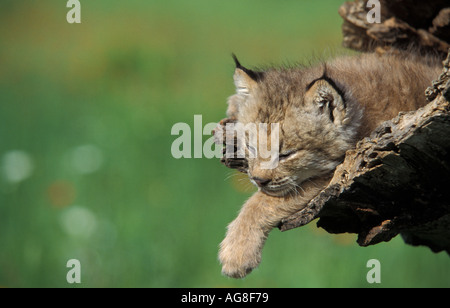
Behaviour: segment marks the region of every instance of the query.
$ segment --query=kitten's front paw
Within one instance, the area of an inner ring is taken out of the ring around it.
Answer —
[[[219,255],[219,259],[222,265],[222,274],[234,278],[243,278],[259,265],[261,261],[261,249],[259,248],[252,247],[252,245],[248,245],[236,244],[237,241],[233,241],[226,237],[221,244]]]

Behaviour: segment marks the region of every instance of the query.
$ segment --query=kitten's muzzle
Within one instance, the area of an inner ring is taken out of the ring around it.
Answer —
[[[260,187],[262,188],[263,187],[267,185],[271,180],[272,179],[270,179],[255,177],[250,178]]]

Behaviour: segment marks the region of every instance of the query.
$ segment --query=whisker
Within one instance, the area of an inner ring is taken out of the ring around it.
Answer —
[[[236,180],[237,180],[241,186],[240,189],[241,190],[246,193],[252,191],[254,186],[249,180],[247,176],[245,176],[239,172],[235,171],[231,171],[225,176],[224,181],[231,180],[229,179]]]
[[[297,188],[301,189],[303,192],[303,193],[307,193],[306,192],[300,184],[294,182],[294,186]]]
[[[247,193],[247,192],[251,192],[253,190],[254,186],[250,181],[245,181],[243,187],[242,185],[242,190]],[[240,178],[242,179],[238,179],[241,181],[246,180],[245,178]]]
[[[318,188],[317,184],[315,182],[308,178],[307,181],[311,183],[313,186],[314,184],[314,187]]]
[[[229,173],[225,176],[224,181],[226,181],[232,178],[233,177],[238,175],[239,174],[233,171]]]

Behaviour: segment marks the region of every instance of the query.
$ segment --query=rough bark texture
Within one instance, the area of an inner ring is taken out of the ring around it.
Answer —
[[[317,226],[331,233],[358,233],[358,245],[367,246],[390,240],[400,233],[407,244],[428,246],[433,252],[446,251],[450,254],[450,75],[449,67],[450,57],[450,5],[447,0],[416,1],[412,0],[381,0],[381,23],[368,23],[367,14],[372,7],[366,7],[367,1],[357,0],[344,3],[338,12],[343,18],[344,46],[361,51],[381,51],[391,48],[410,48],[411,44],[425,53],[447,55],[442,73],[425,92],[430,103],[419,110],[400,114],[395,118],[382,124],[367,138],[360,141],[354,150],[347,152],[344,162],[338,166],[329,185],[302,210],[282,221],[279,227],[282,231],[303,226],[318,218]],[[246,159],[224,158],[220,161],[230,168],[245,172],[248,168]],[[235,121],[227,118],[218,126],[224,128],[226,123]]]
[[[380,50],[392,48],[409,48],[412,44],[425,53],[447,54],[442,74],[425,92],[430,104],[416,111],[400,114],[395,118],[384,123],[367,138],[358,143],[356,149],[347,153],[345,160],[337,169],[328,187],[324,190],[303,210],[284,220],[280,226],[283,231],[310,223],[314,218],[319,218],[317,225],[332,233],[341,233],[345,232],[358,233],[358,245],[365,246],[376,244],[382,241],[388,241],[400,233],[405,242],[412,245],[424,245],[436,252],[445,250],[450,254],[450,153],[450,74],[449,70],[450,44],[450,5],[447,0],[433,0],[420,2],[412,0],[380,0],[381,16],[381,23],[368,23],[367,14],[372,8],[366,6],[367,1],[357,0],[342,4],[339,13],[344,20],[343,26],[344,46],[361,51]]]
[[[370,23],[367,17],[373,6],[367,6],[367,0],[357,0],[353,2],[346,2],[340,7],[339,12],[344,21],[342,28],[343,32],[343,46],[360,51],[370,51],[377,48],[382,49],[387,49],[392,47],[404,49],[412,45],[419,48],[425,53],[437,53],[445,56],[450,46],[450,5],[447,0],[429,0],[425,1],[407,0],[380,0],[380,23]]]
[[[449,56],[444,63],[444,69],[441,75],[426,92],[428,100],[434,100],[419,110],[400,114],[395,118],[382,124],[368,137],[359,142],[354,150],[347,152],[345,160],[336,170],[333,178],[327,188],[311,201],[305,209],[284,220],[279,228],[283,231],[304,225],[319,217],[317,225],[332,233],[358,233],[358,245],[365,246],[376,244],[382,241],[388,241],[400,233],[405,242],[412,245],[426,245],[436,252],[444,250],[450,254],[450,93]]]

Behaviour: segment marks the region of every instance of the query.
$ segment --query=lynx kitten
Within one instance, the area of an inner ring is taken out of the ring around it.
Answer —
[[[251,182],[259,189],[243,206],[237,218],[229,224],[226,236],[220,246],[219,259],[222,265],[222,273],[233,278],[243,278],[260,264],[262,247],[270,231],[279,224],[282,219],[300,210],[326,186],[336,166],[342,162],[346,151],[354,147],[357,141],[366,136],[381,122],[393,118],[401,111],[415,110],[427,103],[422,92],[440,72],[439,60],[429,57],[421,57],[407,53],[386,53],[382,55],[374,53],[336,59],[313,67],[273,68],[262,71],[253,71],[242,66],[234,56],[236,67],[234,75],[236,93],[228,99],[227,117],[241,124],[255,123],[279,123],[279,158],[277,167],[272,169],[262,168],[263,159],[257,153],[252,158],[248,153],[255,153],[255,149],[245,140],[246,148],[247,172]]]

